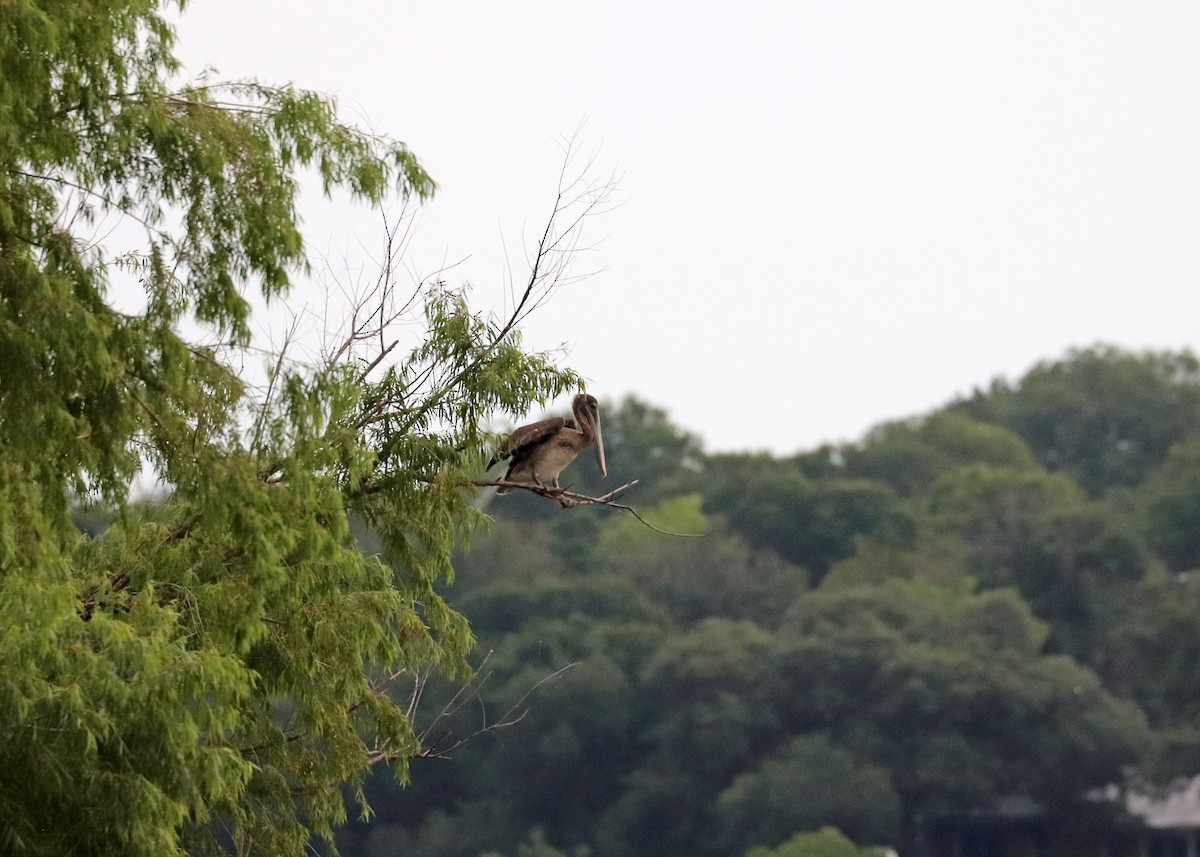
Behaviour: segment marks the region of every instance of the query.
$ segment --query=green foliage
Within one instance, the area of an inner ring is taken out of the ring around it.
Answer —
[[[955,411],[939,411],[916,423],[906,422],[887,423],[871,431],[863,442],[845,449],[846,470],[856,476],[886,482],[902,495],[909,496],[925,491],[946,471],[958,466],[980,464],[1011,468],[1037,467],[1032,453],[1019,437],[997,426],[975,420]]]
[[[546,841],[544,834],[540,828],[534,828],[531,832],[527,841],[518,845],[516,852],[516,857],[589,857],[591,851],[585,847],[574,849],[568,854],[555,848]],[[498,852],[489,851],[480,855],[480,857],[505,857]]]
[[[485,518],[468,479],[481,471],[494,413],[520,414],[579,383],[547,355],[525,353],[512,323],[473,313],[465,292],[438,283],[416,296],[412,347],[365,356],[352,339],[318,366],[272,354],[265,386],[242,374],[252,325],[249,289],[280,297],[306,265],[295,210],[301,175],[370,203],[394,191],[424,199],[435,187],[405,144],[345,125],[328,97],[253,81],[178,83],[172,29],[157,2],[8,4],[0,37],[0,708],[0,850],[7,854],[300,854],[331,840],[351,801],[374,800],[381,824],[348,828],[341,841],[366,852],[471,857],[481,854],[714,857],[865,853],[832,828],[786,837],[834,822],[860,840],[910,845],[917,825],[972,812],[1013,793],[1067,817],[1083,794],[1168,759],[1194,770],[1200,723],[1200,601],[1187,570],[1197,565],[1200,367],[1193,355],[1082,350],[915,422],[886,424],[859,443],[779,461],[765,456],[705,456],[694,437],[636,398],[604,410],[610,469],[618,480],[642,479],[631,499],[665,529],[706,531],[705,539],[671,540],[626,519],[515,496],[493,506],[501,521],[466,560],[455,555]],[[119,217],[139,235],[113,252],[89,235],[102,217]],[[144,468],[170,491],[153,505],[127,503],[128,483]],[[108,293],[120,279],[140,282],[146,302],[137,312],[117,312]],[[491,654],[479,679],[463,692],[474,635]],[[413,758],[426,788],[403,791]],[[599,489],[585,470],[577,489]],[[423,760],[454,749],[454,762]]]
[[[825,826],[814,832],[797,834],[776,848],[757,846],[747,851],[745,857],[882,857],[883,851],[878,848],[860,848],[834,827]]]
[[[739,850],[747,843],[783,842],[792,832],[831,825],[849,833],[855,840],[877,842],[894,841],[898,825],[900,806],[886,769],[862,763],[854,754],[819,735],[796,737],[747,773],[739,774],[717,799],[716,810],[729,839],[729,854]]]
[[[400,850],[411,857],[474,857],[486,849],[514,855],[536,827],[561,851],[579,844],[601,857],[723,857],[728,854],[871,853],[853,843],[885,843],[907,856],[921,829],[976,818],[1009,797],[1028,799],[1052,823],[1087,816],[1100,826],[1115,808],[1083,798],[1124,779],[1195,773],[1200,732],[1200,628],[1195,576],[1189,574],[1194,436],[1189,428],[1164,462],[1114,478],[1114,450],[1104,444],[1076,446],[1072,466],[1047,466],[1013,425],[992,421],[988,408],[1007,409],[1046,382],[1034,379],[1032,391],[1009,385],[919,419],[884,425],[859,443],[781,459],[760,455],[681,456],[655,476],[670,488],[648,504],[629,497],[647,519],[667,529],[706,531],[699,540],[664,537],[628,518],[547,507],[517,520],[498,502],[496,526],[459,560],[452,603],[472,619],[491,672],[470,717],[460,711],[454,734],[469,734],[486,714],[493,720],[532,689],[526,717],[511,729],[465,746],[425,790],[372,791]],[[1122,352],[1098,351],[1087,357],[1100,386],[1145,362]],[[1197,378],[1160,372],[1150,399],[1186,403],[1195,394]],[[1119,408],[1117,398],[1101,390],[1098,403],[1069,395],[1079,411],[1046,411],[1066,425],[1095,408]],[[622,480],[641,477],[641,452],[628,458]]]
[[[1077,486],[1064,475],[1031,469],[1016,469],[974,465],[947,472],[930,490],[928,507],[936,523],[965,542],[967,570],[984,586],[1016,586],[1039,617],[1052,621],[1053,646],[1083,659],[1088,651],[1096,649],[1100,619],[1146,571],[1149,556],[1127,522],[1096,503],[1085,500]]]
[[[820,585],[825,592],[876,586],[892,580],[919,580],[942,588],[966,592],[976,588],[977,582],[967,571],[964,557],[966,552],[957,541],[937,538],[927,533],[911,547],[900,547],[865,539],[855,554],[835,564]]]
[[[1193,432],[1200,419],[1200,363],[1190,352],[1130,354],[1108,345],[1071,351],[1063,360],[1042,362],[1025,375],[1015,387],[997,380],[986,393],[979,393],[958,406],[973,417],[1008,428],[1022,437],[1045,467],[1066,472],[1089,494],[1098,495],[1113,487],[1133,485],[1159,464],[1172,445]]]
[[[751,551],[745,544],[713,524],[698,510],[696,495],[686,495],[642,511],[645,519],[672,532],[705,534],[703,538],[668,538],[631,518],[624,519],[605,533],[601,540],[605,568],[613,574],[624,577],[666,609],[682,625],[690,625],[710,617],[750,620],[766,625],[772,625],[796,596],[807,589],[808,573],[771,553]]]
[[[639,504],[639,512],[644,519],[660,530],[692,536],[702,536],[709,530],[709,522],[701,507],[703,498],[698,492],[672,497],[650,507]],[[661,533],[651,529],[633,517],[623,517],[616,526],[605,532],[603,548],[626,551],[638,554],[662,544]]]
[[[876,588],[816,592],[798,602],[787,622],[797,640],[783,659],[785,673],[805,692],[789,702],[786,720],[824,731],[863,758],[890,771],[906,817],[966,811],[991,795],[1017,792],[1058,804],[1082,795],[1086,781],[1098,785],[1120,778],[1122,766],[1138,759],[1147,736],[1142,712],[1104,690],[1095,675],[1065,657],[1041,655],[1045,631],[1013,591],[995,591],[974,595],[944,590],[924,584],[895,581]]]
[[[394,190],[423,199],[435,186],[404,144],[342,123],[332,100],[311,92],[250,81],[175,85],[174,34],[158,3],[122,0],[111,3],[9,3],[0,35],[0,632],[0,850],[7,854],[300,854],[345,818],[344,794],[357,794],[370,767],[390,760],[401,779],[420,743],[405,706],[393,699],[385,679],[435,667],[462,674],[474,638],[433,586],[450,575],[452,553],[483,517],[471,504],[467,480],[482,458],[484,418],[500,408],[519,413],[577,381],[541,356],[524,354],[511,327],[473,314],[461,292],[439,287],[425,294],[422,339],[401,362],[379,373],[353,356],[309,367],[276,355],[265,394],[238,374],[250,336],[249,286],[278,297],[305,266],[295,207],[301,169],[365,202],[378,202]],[[118,250],[116,268],[140,282],[147,299],[140,312],[118,313],[107,300],[114,254],[91,241],[88,228],[106,215],[134,224],[142,239]],[[80,535],[69,516],[74,497],[88,497],[113,510],[113,526]],[[150,508],[127,505],[128,482],[144,467],[171,489]],[[387,561],[360,548],[348,526],[351,514],[369,523],[382,539]]]
[[[772,550],[788,561],[807,568],[814,583],[819,581],[834,562],[855,553],[857,537],[871,533],[903,543],[912,535],[913,524],[892,490],[881,483],[855,479],[811,479],[799,470],[752,458],[730,456],[718,461],[711,469],[715,477],[705,495],[704,512],[723,515],[731,528],[753,547]]]
[[[687,772],[698,778],[716,783],[725,782],[751,750],[774,735],[778,728],[772,709],[781,688],[778,664],[779,642],[773,635],[752,623],[712,618],[702,621],[691,633],[668,638],[642,672],[642,682],[655,708],[664,712],[655,722],[652,735],[664,760],[671,760],[662,768]]]
[[[1164,463],[1157,469],[1138,487],[1136,495],[1143,512],[1148,539],[1171,570],[1178,571],[1200,568],[1200,436],[1194,436],[1172,447]]]
[[[1176,776],[1190,776],[1200,768],[1200,578],[1193,575],[1146,580],[1129,592],[1115,618],[1105,674],[1109,682],[1137,700],[1152,724],[1158,728],[1159,745],[1153,760],[1153,772],[1167,779]]]

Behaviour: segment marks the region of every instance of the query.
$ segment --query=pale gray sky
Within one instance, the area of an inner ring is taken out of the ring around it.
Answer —
[[[525,326],[531,346],[570,345],[568,363],[589,378],[589,391],[606,398],[633,392],[665,408],[713,451],[763,449],[785,454],[829,440],[854,439],[876,422],[920,413],[1000,374],[1015,377],[1037,360],[1101,340],[1136,348],[1200,348],[1200,5],[1193,2],[803,2],[428,2],[194,1],[180,21],[181,55],[190,68],[297,84],[337,95],[346,113],[408,142],[442,186],[423,214],[411,261],[420,273],[469,255],[448,277],[474,283],[481,308],[501,306],[506,257],[543,225],[562,158],[556,140],[584,123],[579,142],[598,155],[597,177],[618,168],[622,206],[591,224],[591,239],[604,239],[582,264],[607,270],[561,292]],[[319,254],[359,256],[379,240],[378,215],[313,206],[306,235]]]

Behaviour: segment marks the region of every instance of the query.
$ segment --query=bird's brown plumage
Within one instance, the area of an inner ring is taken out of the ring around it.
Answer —
[[[592,396],[580,393],[573,401],[574,420],[557,417],[547,419],[519,427],[502,443],[488,465],[489,469],[500,461],[511,459],[504,481],[558,487],[558,478],[563,469],[573,461],[581,451],[594,443],[597,451],[597,458],[602,475],[607,475],[597,400]],[[502,485],[498,490],[499,495],[508,493],[514,489]]]

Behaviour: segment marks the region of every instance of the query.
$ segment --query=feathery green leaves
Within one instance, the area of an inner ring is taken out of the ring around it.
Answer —
[[[275,359],[267,393],[245,379],[236,360],[250,339],[248,287],[281,296],[306,265],[295,209],[303,170],[323,188],[375,204],[393,192],[423,200],[436,186],[404,143],[343,124],[328,96],[254,81],[178,83],[173,30],[157,1],[16,0],[6,5],[0,39],[0,724],[0,850],[7,854],[302,854],[312,834],[326,838],[345,815],[344,788],[357,792],[372,765],[392,761],[400,777],[421,748],[396,684],[431,666],[466,673],[471,631],[433,588],[451,574],[450,553],[482,519],[470,502],[469,473],[480,464],[485,422],[497,408],[518,413],[578,382],[546,355],[527,355],[512,327],[472,313],[463,293],[440,285],[427,293],[420,341],[394,366],[346,358],[313,367]],[[111,527],[97,538],[82,537],[71,523],[71,502],[86,496],[115,510]],[[127,502],[128,485],[145,468],[170,489],[168,497],[147,506]],[[115,277],[135,278],[146,292],[145,306],[133,313],[116,310],[108,293]],[[90,239],[100,217],[123,223],[116,252]],[[368,548],[351,521],[366,522],[382,539],[383,555]],[[204,330],[206,345],[180,331]]]

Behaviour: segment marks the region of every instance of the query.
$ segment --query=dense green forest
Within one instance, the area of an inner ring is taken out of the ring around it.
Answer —
[[[699,441],[650,404],[631,398],[603,409],[610,481],[581,459],[563,478],[581,492],[641,479],[627,498],[655,527],[701,537],[667,537],[612,509],[568,508],[525,492],[490,501],[491,528],[456,560],[456,579],[441,591],[477,634],[479,673],[471,686],[428,683],[418,711],[429,758],[414,760],[409,788],[379,772],[366,785],[374,817],[342,829],[338,842],[345,855],[440,857],[590,855],[605,857],[826,853],[820,844],[892,845],[903,853],[921,825],[987,806],[1003,795],[1032,798],[1051,816],[1078,817],[1089,789],[1121,782],[1161,782],[1200,770],[1200,579],[1188,571],[1200,566],[1200,363],[1189,353],[1137,353],[1096,346],[1038,365],[1015,383],[1000,380],[925,416],[879,425],[859,441],[782,458],[761,454],[706,454]]]

